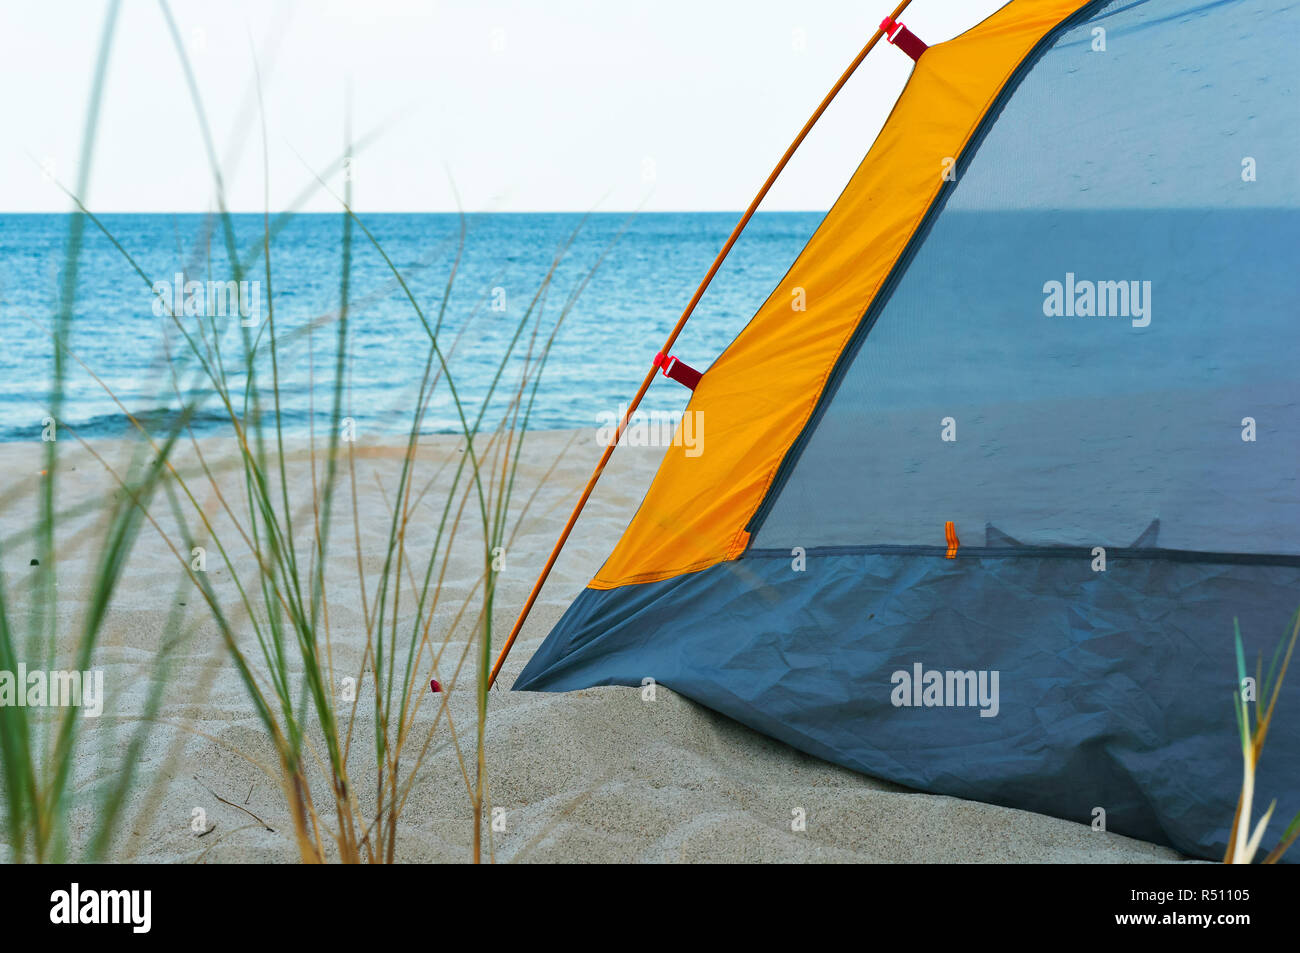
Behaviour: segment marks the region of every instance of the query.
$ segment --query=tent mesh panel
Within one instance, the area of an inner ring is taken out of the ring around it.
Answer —
[[[1295,364],[1300,351],[1300,269],[1300,178],[1293,173],[1300,144],[1297,17],[1276,1],[1150,3],[1122,0],[1063,33],[1027,71],[958,173],[888,297],[873,304],[866,332],[845,355],[803,439],[784,465],[753,538],[754,549],[944,544],[944,521],[953,520],[963,545],[1141,546],[1224,553],[1300,554],[1300,411]],[[805,320],[816,320],[816,301],[809,301]]]

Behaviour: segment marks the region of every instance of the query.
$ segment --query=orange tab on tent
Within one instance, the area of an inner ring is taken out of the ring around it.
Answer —
[[[955,558],[959,545],[959,540],[955,531],[955,525],[953,521],[945,521],[945,535],[947,546],[946,558],[951,559]]]

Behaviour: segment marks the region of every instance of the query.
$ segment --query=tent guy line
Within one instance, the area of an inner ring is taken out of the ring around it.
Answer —
[[[652,383],[656,374],[711,282],[760,204],[810,131],[842,88],[885,33],[886,23],[903,28],[895,22],[912,0],[902,0],[847,68],[804,125],[771,172],[727,239],[660,350],[655,356],[649,371],[624,412],[613,437],[602,454],[527,598],[506,640],[489,676],[488,689],[492,687],[561,551],[620,440],[622,434]]]

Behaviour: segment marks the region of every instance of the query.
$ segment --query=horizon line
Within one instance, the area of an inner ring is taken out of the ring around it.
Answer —
[[[745,209],[623,209],[579,210],[575,209],[471,210],[441,209],[428,210],[352,209],[357,215],[393,214],[434,215],[473,215],[494,214],[498,215],[559,214],[590,215],[721,214],[743,215]],[[90,213],[96,216],[130,214],[149,215],[221,215],[213,210],[165,210],[89,209]],[[65,215],[79,211],[74,208],[58,209],[16,210],[0,210],[0,215]],[[828,209],[760,209],[754,214],[795,214],[826,213]],[[226,209],[227,213],[233,215],[259,215],[267,213],[267,209]],[[342,213],[342,209],[326,211],[303,211],[290,213],[296,215],[337,215]],[[269,214],[279,215],[289,211],[284,209],[270,209]]]
[[[950,213],[1035,212],[1053,214],[1084,211],[1099,212],[1139,212],[1150,211],[1189,212],[1300,211],[1300,206],[1288,204],[1256,204],[1251,201],[1238,204],[1216,206],[1198,205],[1084,205],[1034,208],[1027,206],[980,206],[951,210]],[[658,209],[652,210],[618,209],[588,210],[563,209],[489,210],[429,210],[353,209],[357,215],[577,215],[582,216],[605,215],[636,216],[653,215],[709,214],[743,215],[744,209]],[[89,214],[96,216],[119,215],[149,215],[218,216],[222,213],[206,210],[156,210],[90,209]],[[227,213],[233,215],[339,215],[343,210],[315,211],[294,211],[278,208],[269,210],[259,209],[227,209]],[[0,210],[0,216],[56,216],[76,213],[76,208],[31,210]],[[792,209],[760,209],[754,215],[791,214],[829,214],[830,208]]]

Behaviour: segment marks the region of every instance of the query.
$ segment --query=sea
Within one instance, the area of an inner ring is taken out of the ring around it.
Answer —
[[[78,241],[70,214],[0,214],[0,441],[39,439],[53,399],[56,329],[66,334],[58,421],[83,438],[123,436],[134,429],[124,410],[159,431],[186,405],[197,404],[189,424],[198,435],[232,434],[231,408],[240,419],[254,411],[245,398],[249,349],[264,412],[272,412],[271,387],[279,392],[279,422],[288,437],[333,427],[335,382],[343,382],[342,416],[351,417],[358,435],[406,435],[416,421],[421,382],[437,378],[417,423],[421,432],[460,432],[466,421],[488,431],[506,419],[526,374],[529,429],[598,427],[627,402],[737,220],[740,213],[363,214],[347,242],[342,214],[273,215],[111,214],[83,219]],[[758,213],[704,296],[673,352],[688,365],[706,368],[743,327],[778,282],[822,218],[820,211]],[[690,394],[677,383],[659,378],[642,405],[646,411],[677,413]],[[348,275],[346,336],[339,339],[344,270]],[[229,293],[233,259],[239,261],[243,298]],[[229,408],[212,378],[220,365]],[[61,306],[68,287],[74,289],[70,311]]]

